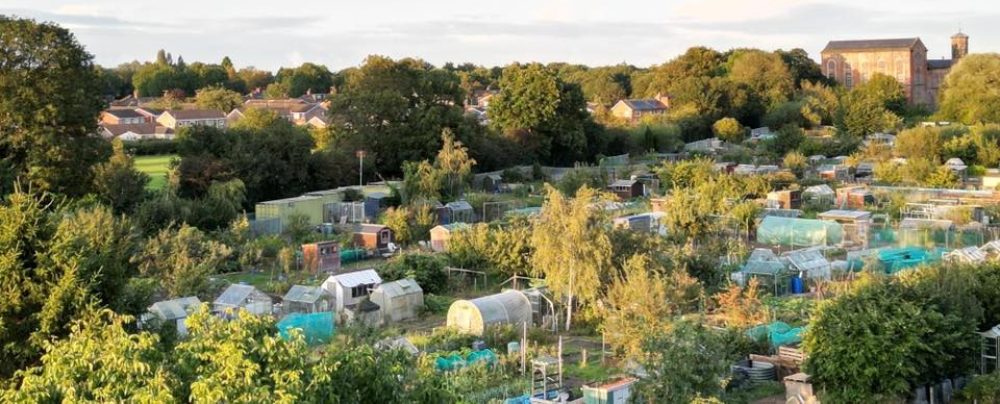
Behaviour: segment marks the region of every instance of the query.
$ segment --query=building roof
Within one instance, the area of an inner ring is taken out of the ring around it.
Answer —
[[[103,112],[105,113],[114,116],[118,118],[143,118],[144,116],[133,109],[123,108],[121,109],[110,109]]]
[[[882,49],[910,49],[921,43],[919,38],[914,37],[912,38],[880,39],[868,40],[852,40],[830,41],[822,52],[833,51],[879,50]]]
[[[156,315],[165,320],[174,320],[188,317],[188,311],[194,306],[200,305],[201,301],[196,297],[192,296],[190,297],[185,297],[164,301],[157,302],[150,306],[148,311]]]
[[[376,290],[380,290],[383,295],[390,298],[415,294],[421,294],[423,293],[422,289],[416,281],[412,279],[406,278],[395,281],[381,284]]]
[[[625,179],[621,179],[615,181],[608,186],[611,187],[631,187],[635,185],[635,184],[639,182],[638,180]]]
[[[382,230],[388,227],[383,225],[377,224],[360,224],[355,232],[355,233],[368,234],[376,234]]]
[[[804,194],[819,195],[834,195],[835,193],[829,185],[825,184],[810,186],[803,191]]]
[[[871,217],[871,213],[866,211],[854,210],[845,210],[835,209],[820,213],[816,216],[822,219],[828,219],[837,220],[835,219],[853,220],[866,219]]]
[[[441,228],[446,230],[450,232],[457,230],[466,229],[470,227],[469,225],[463,222],[456,222],[452,223],[446,224],[436,226],[435,228]]]
[[[449,208],[453,211],[469,211],[473,210],[472,205],[468,202],[463,200],[461,201],[455,201],[447,203],[445,206]]]
[[[953,64],[953,60],[947,59],[940,59],[936,60],[927,60],[928,68],[932,70],[939,69],[950,69]]]
[[[321,199],[321,196],[304,195],[295,197],[276,200],[258,202],[259,205],[266,205],[289,204],[294,203],[314,200]]]
[[[213,304],[231,306],[236,307],[242,305],[251,294],[257,292],[256,288],[250,285],[240,284],[231,284],[214,302]]]
[[[151,135],[159,133],[171,133],[164,131],[158,131],[158,125],[154,123],[142,123],[139,124],[100,125],[111,134],[116,137],[120,136],[126,133],[130,132],[141,135]],[[159,128],[170,129],[161,126]]]
[[[660,101],[656,99],[624,99],[620,101],[626,104],[630,109],[640,111],[655,111],[664,110],[668,108]]]
[[[368,269],[364,270],[331,276],[324,283],[330,282],[338,284],[345,287],[350,288],[362,285],[381,284],[382,280],[374,269]]]
[[[321,287],[315,286],[293,285],[283,297],[283,301],[287,301],[307,303],[314,303],[326,294],[327,294]]]
[[[191,120],[214,119],[222,119],[227,116],[221,111],[213,110],[191,109],[189,110],[169,110],[164,113],[168,113],[177,120]]]

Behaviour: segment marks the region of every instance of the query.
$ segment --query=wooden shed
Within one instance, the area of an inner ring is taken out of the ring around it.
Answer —
[[[637,180],[628,179],[630,180],[618,180],[609,185],[608,190],[616,195],[623,200],[627,200],[644,196],[644,187],[643,183]]]
[[[310,243],[302,245],[303,261],[303,266],[305,270],[315,273],[322,272],[336,272],[341,268],[340,250],[340,246],[338,242],[334,241],[319,241],[321,242]]]
[[[394,242],[394,235],[392,230],[386,226],[377,224],[361,224],[356,229],[354,233],[353,240],[356,246],[370,250],[383,250],[388,249],[390,244]]]
[[[267,315],[272,313],[272,299],[268,295],[249,285],[241,284],[231,284],[213,303],[213,311],[220,314],[229,315],[228,311],[234,312],[240,310],[245,310],[253,314],[260,315]]]
[[[802,197],[801,199],[802,192],[799,190],[784,190],[780,191],[772,191],[767,194],[767,200],[775,206],[770,206],[772,207],[782,209],[797,209],[801,208]]]
[[[469,225],[462,223],[453,223],[449,224],[436,226],[430,230],[430,239],[431,249],[436,252],[446,252],[448,249],[448,244],[453,232],[463,229],[469,228]]]

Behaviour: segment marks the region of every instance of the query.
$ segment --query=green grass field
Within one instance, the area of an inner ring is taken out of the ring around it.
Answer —
[[[148,190],[161,190],[166,184],[166,179],[171,159],[178,157],[175,155],[155,155],[153,156],[139,156],[135,158],[135,165],[138,170],[149,175],[151,180],[147,186]]]

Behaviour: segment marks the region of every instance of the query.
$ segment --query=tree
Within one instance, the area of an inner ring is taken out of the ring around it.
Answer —
[[[837,118],[837,126],[848,135],[858,138],[863,138],[873,133],[891,130],[900,125],[901,121],[898,114],[902,112],[906,104],[905,93],[901,85],[895,78],[882,74],[876,73],[866,82],[854,88],[842,98],[840,111]]]
[[[181,297],[201,294],[207,292],[208,276],[217,272],[231,254],[231,248],[210,239],[198,229],[185,224],[176,229],[164,229],[154,237],[148,240],[142,250],[132,260],[138,267],[142,275],[162,280],[163,290],[168,297]]]
[[[300,66],[295,68],[281,68],[275,76],[275,81],[280,83],[286,92],[286,96],[294,98],[299,97],[308,93],[325,93],[329,91],[333,84],[333,80],[332,73],[324,66],[311,63],[304,63]]]
[[[1000,75],[1000,54],[974,54],[961,58],[945,78],[940,91],[940,99],[939,114],[942,118],[960,122],[970,125],[980,123],[1000,123]]]
[[[800,48],[796,48],[789,51],[779,50],[775,51],[775,54],[779,55],[787,67],[794,80],[796,88],[803,88],[806,83],[819,83],[829,81],[822,73],[820,66],[810,57],[806,51]]]
[[[107,310],[86,312],[83,317],[73,321],[72,331],[68,338],[47,344],[39,366],[27,369],[13,390],[0,393],[0,400],[12,402],[151,402],[170,403],[179,402],[172,394],[176,381],[172,376],[164,353],[159,350],[159,338],[149,333],[130,334],[125,328],[133,319]]]
[[[146,186],[150,179],[148,175],[139,171],[135,167],[133,158],[124,151],[123,143],[119,140],[112,142],[113,152],[109,160],[94,167],[94,190],[102,201],[110,206],[115,212],[124,213],[131,213],[146,196]]]
[[[780,155],[797,149],[805,139],[804,131],[799,127],[795,125],[785,125],[778,130],[774,139],[770,140],[770,150]]]
[[[900,157],[909,159],[914,158],[920,158],[932,160],[936,160],[941,157],[944,140],[939,129],[927,127],[917,127],[901,131],[897,136],[894,145],[894,152]]]
[[[106,158],[110,149],[106,141],[93,135],[96,131],[96,117],[103,107],[101,81],[90,56],[69,31],[52,24],[0,16],[0,67],[0,116],[0,191],[0,195],[11,192],[14,177],[20,177],[38,189],[78,196],[88,192],[91,186],[92,166]]]
[[[934,188],[954,188],[958,186],[961,180],[957,174],[947,166],[940,166],[924,179],[924,183],[927,187]]]
[[[725,342],[720,336],[697,321],[684,320],[675,322],[667,333],[654,333],[643,336],[642,343],[643,356],[640,361],[649,376],[640,380],[636,386],[635,401],[641,403],[667,403],[686,404],[701,396],[716,397],[722,395],[724,386],[722,377],[729,369],[731,357],[727,354]]]
[[[801,178],[803,176],[804,172],[808,165],[808,160],[805,155],[797,151],[791,151],[784,156],[783,161],[783,167],[791,170],[797,176]]]
[[[730,58],[729,79],[735,83],[744,85],[748,87],[752,96],[757,98],[765,110],[776,106],[790,99],[795,88],[795,80],[784,61],[779,54],[755,50],[736,50]]]
[[[736,144],[742,143],[746,133],[745,129],[740,124],[736,119],[726,117],[713,123],[712,130],[715,136],[721,140]]]
[[[430,162],[425,160],[418,163],[408,161],[403,163],[403,181],[401,191],[404,203],[408,203],[419,200],[436,200],[440,199],[441,193],[441,172],[434,167]]]
[[[435,160],[435,166],[439,171],[445,182],[444,189],[448,196],[452,198],[456,198],[461,196],[470,178],[472,167],[476,165],[476,160],[470,158],[468,154],[468,149],[461,142],[456,140],[451,130],[446,128],[442,134],[442,146]]]
[[[410,226],[410,213],[408,208],[404,207],[390,207],[383,213],[382,222],[393,231],[395,241],[401,245],[406,245],[412,240],[412,236]]]
[[[607,291],[602,308],[603,316],[602,331],[607,337],[610,344],[623,350],[630,356],[641,354],[642,337],[667,332],[674,317],[687,311],[696,303],[701,292],[700,287],[696,280],[683,271],[666,271],[662,268],[658,268],[648,255],[635,255],[625,261],[622,275],[614,278]]]
[[[195,99],[197,105],[201,108],[222,111],[226,113],[242,105],[244,100],[242,95],[234,91],[219,87],[207,87],[197,91]]]
[[[571,200],[550,185],[546,185],[546,201],[539,216],[533,226],[531,240],[535,252],[532,257],[532,267],[535,274],[544,276],[548,286],[559,299],[566,297],[566,329],[570,328],[575,304],[585,305],[593,302],[598,297],[599,287],[607,276],[607,272],[610,267],[611,246],[609,237],[604,228],[601,210],[592,208],[591,204],[605,198],[587,186],[580,188]]]

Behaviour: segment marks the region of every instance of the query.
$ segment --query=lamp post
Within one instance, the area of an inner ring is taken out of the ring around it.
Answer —
[[[363,193],[363,161],[366,154],[367,153],[363,150],[358,150],[357,152],[356,150],[356,155],[359,159],[359,187],[361,187]]]

